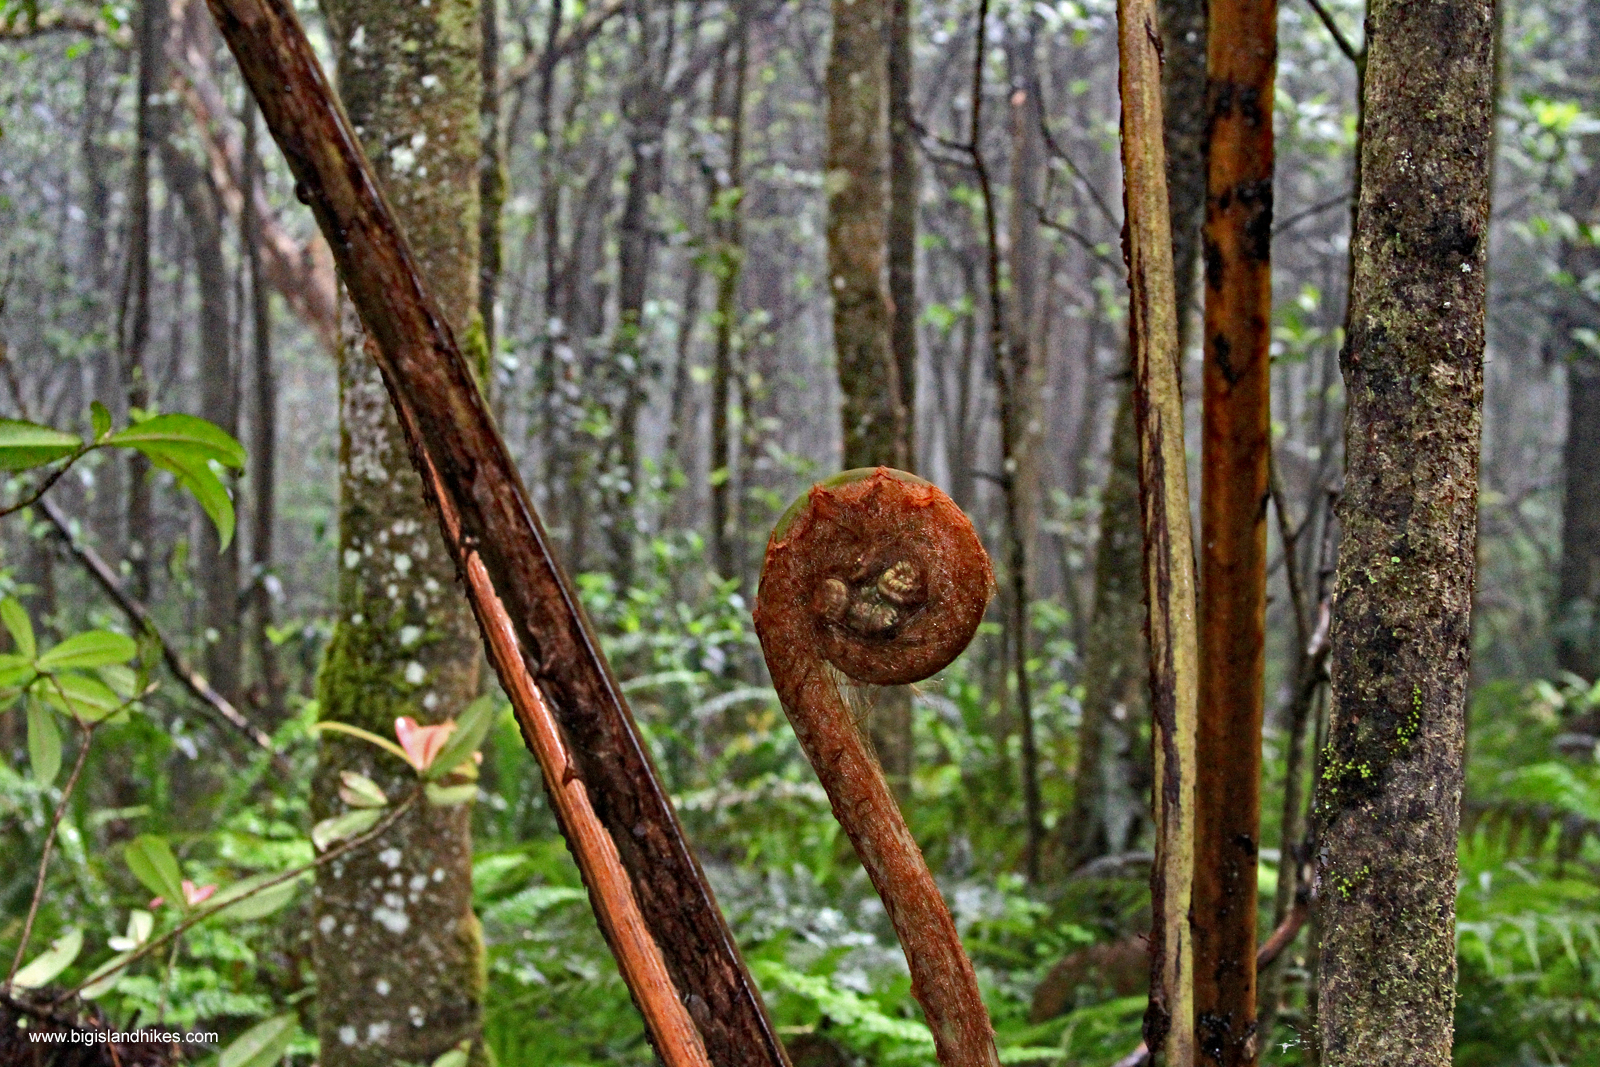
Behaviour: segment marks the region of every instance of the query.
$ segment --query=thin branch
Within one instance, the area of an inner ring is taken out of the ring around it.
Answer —
[[[1340,50],[1358,69],[1364,68],[1366,52],[1365,46],[1358,50],[1350,42],[1321,0],[1306,0],[1332,37]]]
[[[416,787],[367,832],[344,841],[307,863],[287,871],[252,888],[247,892],[225,900],[210,908],[198,911],[164,934],[146,942],[117,962],[114,968],[102,967],[90,973],[83,981],[54,998],[47,1006],[53,1009],[78,995],[84,988],[130,966],[157,949],[173,942],[195,926],[230,907],[270,889],[294,880],[315,869],[376,839],[391,827],[423,795],[423,786],[420,782]]]
[[[64,458],[64,462],[50,473],[35,487],[33,491],[18,501],[0,509],[0,518],[10,515],[36,504],[78,460],[98,447],[94,445],[82,445]],[[5,357],[0,353],[0,360]]]
[[[1274,224],[1271,233],[1275,237],[1308,218],[1315,216],[1333,208],[1345,205],[1349,202],[1351,194],[1347,192],[1336,195],[1284,218]]]
[[[43,847],[34,889],[16,952],[6,978],[5,988],[9,990],[26,953],[45,887],[50,859],[60,824],[84,766],[95,726],[76,719],[81,731],[80,748],[70,776],[64,787]]]
[[[125,27],[113,27],[94,14],[61,10],[29,13],[25,5],[23,10],[11,18],[0,18],[0,41],[18,41],[56,33],[71,33],[104,39],[119,47],[127,47],[131,42],[131,35]]]
[[[1310,913],[1310,900],[1300,898],[1283,921],[1259,947],[1256,956],[1257,969],[1264,968],[1277,959],[1294,941],[1308,920]],[[1148,1067],[1151,1061],[1147,1045],[1142,1040],[1133,1051],[1115,1063],[1112,1067]]]
[[[253,723],[186,663],[173,644],[161,633],[148,609],[124,589],[117,570],[112,567],[92,548],[77,537],[66,515],[51,501],[43,498],[43,488],[33,499],[71,552],[137,628],[151,636],[161,648],[164,661],[183,686],[197,699],[209,707],[227,723],[272,756],[275,768],[286,773],[290,770],[288,763],[276,749],[271,737]],[[6,346],[0,341],[0,368],[14,405],[23,418],[29,418],[28,406]]]
[[[1082,191],[1086,194],[1108,224],[1115,229],[1120,230],[1122,223],[1067,152],[1056,142],[1046,117],[1045,109],[1041,107],[1039,111],[1041,133],[1048,152],[1055,159],[1061,162],[1077,180]],[[1040,92],[1036,78],[1035,92]]]

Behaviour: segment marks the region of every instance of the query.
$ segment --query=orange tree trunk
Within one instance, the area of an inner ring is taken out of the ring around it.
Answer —
[[[1229,1067],[1255,1062],[1257,850],[1259,838],[1267,495],[1268,491],[1271,288],[1270,264],[1273,164],[1272,104],[1276,54],[1276,0],[1211,0],[1208,35],[1208,185],[1204,238],[1205,283],[1199,632],[1198,764],[1194,898],[1196,1040],[1203,1059]]]

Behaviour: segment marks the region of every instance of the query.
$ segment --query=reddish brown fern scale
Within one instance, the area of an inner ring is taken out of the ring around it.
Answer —
[[[910,966],[914,992],[932,1030],[940,1063],[948,1067],[995,1067],[998,1063],[990,1020],[948,910],[878,766],[840,692],[833,669],[859,684],[894,685],[920,681],[946,666],[970,643],[995,587],[991,564],[969,520],[941,490],[914,476],[882,467],[847,472],[816,486],[781,519],[769,542],[755,610],[755,624],[777,692],[799,739],[893,922]]]

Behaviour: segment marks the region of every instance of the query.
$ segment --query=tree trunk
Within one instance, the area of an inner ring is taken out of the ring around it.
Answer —
[[[1202,424],[1199,689],[1194,909],[1196,1038],[1203,1057],[1224,1067],[1246,1067],[1256,1061],[1256,933],[1266,590],[1266,522],[1268,493],[1271,296],[1270,257],[1273,167],[1272,105],[1276,56],[1276,0],[1210,0],[1208,35],[1208,189],[1204,238],[1204,403]]]
[[[1589,681],[1600,680],[1600,355],[1572,334],[1579,327],[1594,328],[1599,317],[1582,291],[1574,291],[1558,304],[1553,324],[1554,341],[1567,366],[1568,429],[1563,459],[1565,477],[1561,548],[1554,616],[1554,642],[1557,666]],[[1585,42],[1583,68],[1572,73],[1591,93],[1586,105],[1591,111],[1600,95],[1600,7],[1584,5]],[[1592,223],[1600,206],[1600,176],[1593,167],[1574,176],[1571,190],[1563,197],[1563,209],[1580,223]],[[1562,243],[1560,266],[1579,286],[1600,272],[1600,257],[1591,241],[1581,239]],[[1600,138],[1586,138],[1586,151],[1592,151]]]
[[[1354,238],[1350,332],[1341,361],[1346,383],[1346,480],[1339,510],[1343,531],[1333,612],[1331,725],[1319,786],[1318,896],[1322,935],[1318,1011],[1324,1062],[1334,1067],[1381,1064],[1446,1067],[1450,1061],[1456,956],[1454,930],[1464,707],[1470,655],[1491,159],[1488,153],[1493,113],[1493,5],[1485,0],[1373,0],[1369,16],[1361,196]]]
[[[1145,611],[1138,567],[1143,554],[1137,491],[1138,454],[1131,381],[1120,385],[1101,509],[1090,633],[1083,672],[1087,682],[1080,732],[1080,754],[1068,840],[1069,858],[1074,865],[1133,848],[1145,815],[1136,807],[1129,809],[1129,797],[1148,786],[1149,760],[1134,744],[1147,709]],[[1163,42],[1162,86],[1167,183],[1178,319],[1178,352],[1186,354],[1193,320],[1186,301],[1198,259],[1201,217],[1205,201],[1205,86],[1206,13],[1204,0],[1157,0]]]
[[[744,573],[741,532],[733,493],[741,481],[736,477],[740,450],[734,444],[730,432],[729,418],[736,376],[734,349],[740,311],[738,299],[743,262],[743,185],[744,123],[748,26],[742,19],[730,93],[727,62],[719,62],[712,90],[714,119],[720,128],[726,123],[728,152],[725,169],[709,168],[707,214],[713,245],[713,273],[716,280],[713,351],[710,442],[712,562],[721,578],[742,577]]]
[[[340,561],[337,622],[319,681],[321,716],[391,737],[398,716],[433,723],[454,719],[479,690],[479,636],[418,474],[407,460],[407,445],[360,327],[347,304],[340,359]],[[471,803],[452,807],[422,804],[402,817],[379,843],[318,870],[313,948],[319,988],[319,1034],[323,1067],[376,1067],[400,1060],[428,1063],[466,1039],[482,1063],[483,945],[471,904]],[[463,335],[477,312],[481,24],[476,0],[413,0],[403,3],[327,0],[324,9],[338,62],[341,97],[445,318]],[[365,773],[391,796],[402,795],[415,775],[403,763],[358,740],[325,733],[314,783],[313,811],[321,819],[344,810],[338,795],[341,771]]]
[[[920,183],[917,137],[912,102],[914,67],[912,44],[912,0],[889,0],[888,42],[886,63],[889,170],[886,228],[888,294],[891,314],[889,342],[896,370],[904,441],[904,470],[915,472],[917,468],[916,407],[918,368],[917,230]]]
[[[890,312],[884,277],[887,228],[886,174],[888,159],[886,30],[889,20],[889,0],[833,0],[833,32],[826,79],[828,109],[826,174],[828,267],[833,304],[834,343],[842,397],[843,465],[845,469],[881,465],[904,468],[912,461],[906,450],[905,406],[889,336]]]
[[[1197,658],[1193,553],[1186,469],[1169,204],[1163,140],[1160,62],[1154,5],[1150,0],[1118,0],[1122,150],[1126,212],[1124,254],[1128,265],[1130,346],[1138,443],[1150,683],[1156,846],[1152,878],[1151,985],[1144,1027],[1146,1045],[1165,1067],[1192,1067],[1194,1060],[1191,911]]]
[[[1581,348],[1567,355],[1568,434],[1564,449],[1565,488],[1561,561],[1558,580],[1556,644],[1558,666],[1589,681],[1600,679],[1600,356]]]
[[[499,97],[500,93],[499,58],[499,0],[480,0],[481,36],[480,71],[481,89],[479,117],[482,146],[480,161],[479,271],[477,312],[482,331],[484,365],[481,372],[484,381],[490,384],[496,354],[497,336],[496,312],[502,263],[501,216],[507,189],[507,176],[503,160]]]
[[[127,269],[119,307],[118,330],[123,388],[129,409],[148,409],[150,399],[146,355],[150,326],[150,267],[151,245],[150,163],[153,150],[165,122],[155,98],[165,83],[165,42],[169,20],[166,5],[158,0],[142,0],[138,28],[139,67],[137,80],[136,145],[130,182]],[[140,452],[128,451],[126,533],[133,593],[137,599],[148,600],[151,590],[152,519],[149,460]]]
[[[891,344],[892,307],[885,281],[886,256],[890,256],[890,174],[889,79],[894,0],[833,0],[833,30],[826,81],[828,103],[826,177],[828,266],[833,305],[834,346],[840,387],[844,470],[883,465],[909,470],[913,463],[909,383],[900,380],[900,353]],[[915,749],[910,691],[892,686],[877,694],[871,721],[872,741],[891,787],[902,801],[907,796]],[[899,271],[905,270],[905,249],[900,249]],[[910,71],[896,68],[906,78],[908,95]],[[908,313],[914,315],[914,288]]]
[[[1113,425],[1107,479],[1101,495],[1101,519],[1094,573],[1093,624],[1089,627],[1084,666],[1085,689],[1073,807],[1067,839],[1069,862],[1075,867],[1101,856],[1132,850],[1148,818],[1144,790],[1148,785],[1148,759],[1137,752],[1138,726],[1147,706],[1148,664],[1145,655],[1143,585],[1141,581],[1142,537],[1139,524],[1138,450],[1131,388],[1123,386]]]
[[[162,140],[163,172],[182,203],[188,221],[196,282],[200,301],[199,346],[201,414],[235,437],[238,432],[238,398],[233,363],[229,293],[230,274],[224,249],[223,206],[207,175],[172,142]],[[237,539],[222,547],[215,525],[202,517],[197,551],[204,636],[204,671],[213,688],[232,704],[239,704],[241,645],[239,598],[239,549]]]
[[[257,702],[276,724],[285,712],[283,685],[276,645],[269,636],[273,618],[273,540],[276,515],[276,472],[277,384],[272,355],[270,293],[263,273],[259,245],[259,219],[255,207],[254,190],[262,175],[257,146],[257,108],[253,100],[246,99],[242,183],[244,192],[241,227],[250,282],[253,376],[250,461],[251,509],[251,580],[252,642],[256,650],[257,673]]]

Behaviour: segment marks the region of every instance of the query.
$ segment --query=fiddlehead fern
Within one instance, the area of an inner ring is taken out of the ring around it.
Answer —
[[[998,1063],[991,1025],[951,916],[841,692],[839,674],[857,684],[906,685],[932,675],[953,660],[972,639],[994,589],[992,566],[969,520],[941,490],[913,476],[886,468],[852,470],[814,487],[780,521],[769,542],[755,612],[755,624],[777,692],[800,741],[892,920],[910,965],[914,994],[922,1005],[944,1067],[990,1067]]]

